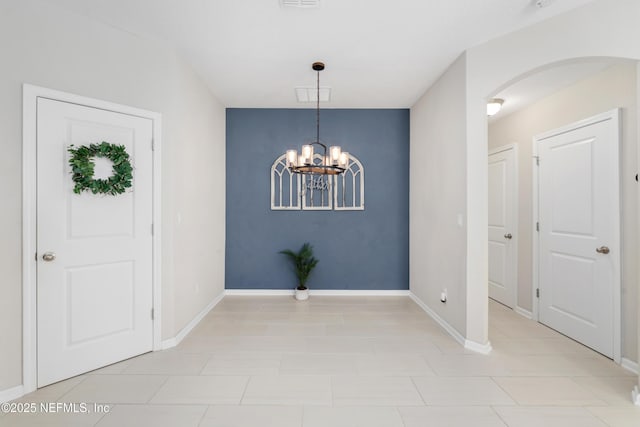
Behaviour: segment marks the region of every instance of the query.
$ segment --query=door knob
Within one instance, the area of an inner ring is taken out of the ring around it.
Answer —
[[[603,254],[607,254],[611,251],[610,250],[607,246],[601,246],[601,247],[596,249],[596,252]]]
[[[55,260],[56,258],[56,254],[53,252],[45,252],[42,257],[44,261],[50,262]]]
[[[505,240],[506,239],[510,239],[508,240],[512,239],[512,234],[510,233],[508,233],[504,235]]]

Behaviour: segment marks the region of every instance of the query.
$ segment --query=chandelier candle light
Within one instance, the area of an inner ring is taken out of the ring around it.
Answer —
[[[315,141],[309,144],[303,145],[300,154],[295,150],[287,150],[286,155],[286,160],[288,168],[294,173],[317,175],[337,175],[343,173],[347,168],[349,161],[349,154],[342,151],[340,146],[330,146],[327,154],[327,146],[321,142],[319,137],[320,129],[320,86],[319,79],[320,71],[324,70],[325,66],[323,62],[314,62],[311,67],[317,72],[316,129],[316,137]],[[314,159],[314,145],[322,146],[322,164],[315,164]]]

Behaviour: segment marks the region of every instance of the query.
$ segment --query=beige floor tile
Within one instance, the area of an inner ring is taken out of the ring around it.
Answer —
[[[327,325],[326,330],[326,335],[331,336],[371,337],[389,337],[408,336],[413,338],[426,336],[430,331],[429,327],[423,325],[418,323],[403,324],[384,324],[346,323],[343,325]]]
[[[211,358],[201,371],[201,375],[244,375],[248,376],[253,375],[277,375],[280,368],[280,355],[277,359],[239,358],[235,359],[231,358]]]
[[[269,360],[280,361],[285,353],[269,351],[270,352],[250,351],[219,351],[212,354],[210,360],[222,359],[253,360]]]
[[[494,323],[490,323],[489,328],[498,332],[509,338],[520,338],[524,337],[531,338],[548,338],[557,337],[558,333],[552,329],[534,321],[530,320],[513,318],[506,322]]]
[[[448,427],[506,427],[498,415],[489,407],[432,407],[417,407],[399,408],[400,413],[405,427],[445,426]]]
[[[299,323],[291,322],[289,323],[274,323],[266,325],[265,336],[301,336],[305,337],[310,336],[323,336],[327,335],[326,330],[327,326],[325,324],[308,322],[306,323]]]
[[[591,414],[586,409],[579,407],[495,407],[494,409],[509,427],[608,427],[604,423]]]
[[[207,406],[158,405],[115,405],[108,414],[102,418],[96,427],[173,427],[177,426],[184,427],[197,427],[207,410]]]
[[[93,371],[86,373],[89,375],[120,374],[124,372],[124,371],[136,358],[134,357],[105,367],[97,369]]]
[[[463,354],[465,353],[449,354],[432,353],[423,355],[432,369],[438,376],[451,377],[470,377],[493,376],[504,376],[510,373],[506,359],[491,355],[491,356],[476,354]]]
[[[622,377],[637,378],[638,376],[623,368],[611,360],[605,357],[595,353],[588,355],[581,355],[572,358],[572,362],[577,369],[581,370],[581,375],[585,376],[608,377]],[[569,375],[566,372],[565,375]]]
[[[238,339],[234,337],[213,337],[206,335],[189,335],[173,350],[179,352],[213,354],[220,352],[224,352],[241,351]]]
[[[325,337],[307,337],[303,347],[310,353],[371,353],[374,348],[374,338],[350,337]]]
[[[344,324],[344,316],[341,314],[333,314],[311,313],[290,313],[286,315],[285,323],[289,324],[310,325],[316,324],[329,325],[340,324]],[[273,321],[272,324],[279,324],[284,322],[277,321]]]
[[[364,376],[333,376],[332,380],[333,402],[334,406],[356,406],[360,405],[371,406],[419,406],[424,404],[410,377],[386,377]]]
[[[54,402],[56,401],[75,387],[87,378],[86,374],[53,384],[39,389],[32,393],[26,395],[21,398],[16,400],[18,402]]]
[[[428,365],[423,357],[417,354],[391,353],[380,353],[374,354],[363,355],[354,360],[358,375],[389,376],[434,376],[435,374],[431,367]]]
[[[135,375],[91,375],[59,399],[64,402],[85,402],[108,403],[118,404],[119,403],[127,403],[134,404],[147,403],[151,398],[167,380],[167,376]]]
[[[154,396],[150,403],[157,404],[183,404],[190,405],[213,404],[239,404],[249,378],[245,376],[172,376],[167,381]]]
[[[307,376],[299,375],[281,375],[277,376],[252,376],[242,399],[242,405],[331,405],[331,392],[330,379],[328,376],[312,375]]]
[[[300,427],[302,422],[303,411],[301,406],[261,406],[251,405],[241,406],[211,406],[202,421],[199,427]]]
[[[588,390],[600,399],[610,405],[619,405],[628,406],[631,401],[631,391],[637,383],[637,377],[577,377],[572,379],[575,383]]]
[[[35,413],[12,413],[0,418],[0,427],[93,427],[105,415],[98,413],[65,413],[61,412],[57,413],[44,413],[39,411]]]
[[[576,356],[570,355],[520,355],[520,356],[509,358],[505,358],[505,364],[511,375],[519,377],[526,376],[540,377],[551,376],[555,377],[560,376],[579,376],[585,373],[584,369],[575,363]]]
[[[196,375],[200,373],[209,359],[208,354],[196,353],[186,353],[169,350],[169,351],[156,352],[141,356],[131,360],[131,363],[124,369],[123,373],[128,374],[176,375]]]
[[[417,313],[411,312],[409,313],[372,313],[360,314],[346,313],[342,315],[343,322],[346,324],[356,325],[360,324],[373,325],[402,325],[412,323],[418,323],[428,325],[434,324],[425,313]]]
[[[521,405],[550,406],[571,406],[604,405],[605,403],[594,394],[587,389],[577,384],[569,378],[557,377],[503,377],[494,379],[511,397]]]
[[[427,405],[444,406],[510,405],[516,403],[490,378],[477,377],[461,378],[429,377],[425,378],[421,377],[415,377],[414,381],[418,390],[422,396]]]
[[[261,337],[248,337],[236,343],[235,348],[238,351],[271,352],[301,352],[308,351],[307,341],[309,340],[316,339],[316,337],[312,338],[301,336],[265,336]],[[322,339],[325,337],[317,337],[317,339]]]
[[[636,427],[640,426],[640,407],[629,404],[627,407],[590,407],[586,409],[608,425],[610,427]]]
[[[359,358],[364,356],[360,354],[327,354],[305,353],[299,353],[295,354],[287,354],[283,356],[279,374],[284,375],[355,375],[357,372],[355,366],[356,362]]]
[[[407,297],[332,297],[314,296],[307,302],[297,302],[290,296],[273,297],[225,297],[176,348],[124,361],[39,390],[20,399],[24,402],[82,402],[117,403],[112,412],[100,421],[101,413],[83,417],[76,414],[38,414],[22,416],[0,414],[0,426],[68,426],[142,425],[193,425],[197,417],[203,426],[226,427],[400,426],[404,426],[543,427],[615,427],[640,426],[637,409],[630,402],[630,392],[637,378],[589,349],[494,302],[490,302],[490,335],[494,350],[488,357],[466,350]]]
[[[404,427],[402,420],[396,408],[392,407],[379,407],[364,406],[360,407],[305,407],[302,427]]]
[[[377,337],[373,339],[374,351],[377,353],[413,353],[422,354],[435,353],[440,354],[442,353],[440,349],[433,341],[433,337],[432,336],[422,339],[417,339],[414,337]],[[461,346],[456,343],[459,348]]]
[[[497,338],[491,337],[491,341],[494,351],[500,354],[519,355],[581,355],[589,355],[594,354],[592,350],[570,339],[563,336],[559,336],[542,338],[529,338],[523,335],[517,338],[511,338],[505,337]]]

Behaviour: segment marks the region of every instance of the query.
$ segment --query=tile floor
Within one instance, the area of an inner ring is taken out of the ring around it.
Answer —
[[[42,389],[22,398],[20,402],[94,402],[111,405],[108,414],[0,414],[0,426],[54,426],[305,427],[540,427],[640,427],[640,407],[632,406],[630,393],[638,378],[605,358],[543,326],[522,317],[496,303],[490,303],[490,335],[494,350],[489,357],[467,352],[454,341],[411,300],[403,297],[313,297],[305,303],[286,297],[226,297],[177,348],[134,358]]]

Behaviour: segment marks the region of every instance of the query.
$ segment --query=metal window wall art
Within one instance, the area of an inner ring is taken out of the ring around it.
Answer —
[[[338,175],[323,175],[299,174],[292,172],[287,165],[286,154],[282,154],[273,163],[271,167],[271,210],[364,210],[364,167],[356,156],[350,154],[349,163],[344,172]],[[322,156],[316,154],[313,162],[319,165],[322,161]]]

